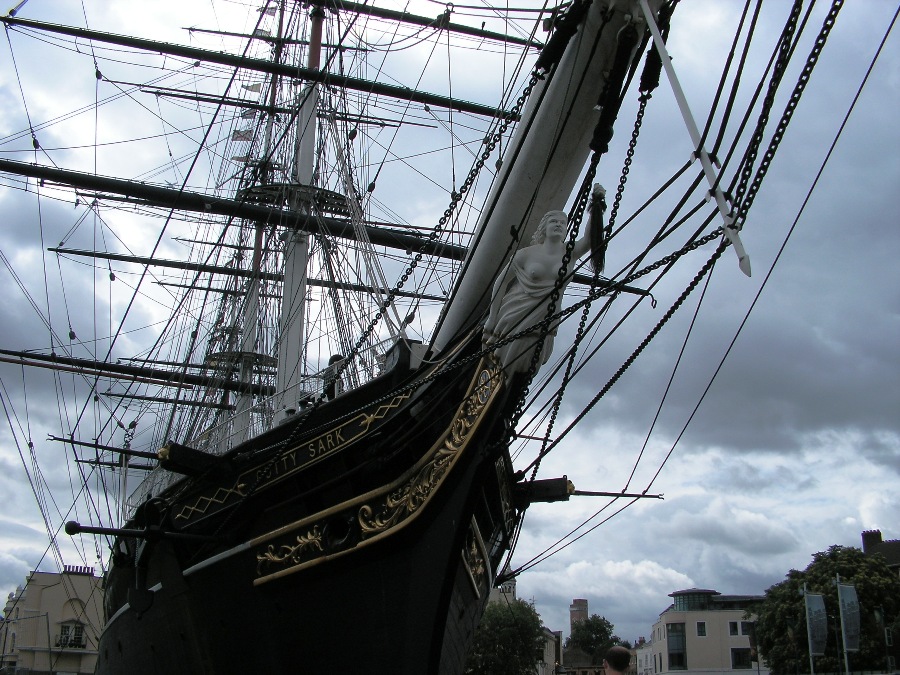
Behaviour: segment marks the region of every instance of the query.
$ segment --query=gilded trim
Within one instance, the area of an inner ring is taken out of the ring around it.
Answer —
[[[257,490],[262,489],[325,459],[360,439],[368,433],[373,424],[385,419],[412,395],[404,393],[368,412],[363,412],[317,436],[299,443],[284,451],[270,467],[268,477],[261,476],[264,465],[252,468],[238,476],[232,488],[218,487],[212,497],[204,496],[199,497],[191,504],[185,504],[174,516],[175,521],[189,520],[195,516],[205,514],[213,504],[223,505],[234,495],[243,496],[243,491],[247,485],[258,481]]]
[[[498,391],[503,376],[494,359],[482,359],[466,394],[448,428],[418,463],[396,481],[310,517],[301,520],[255,539],[252,544],[257,546],[285,536],[284,541],[257,550],[258,577],[253,583],[258,585],[342,555],[372,543],[406,526],[423,510],[459,459],[480,424]],[[308,546],[294,555],[285,553],[296,542],[294,532],[300,530],[325,532],[327,520],[338,514],[353,514],[360,529],[358,540],[351,545],[333,552]],[[277,561],[268,555],[269,551],[285,552]],[[262,574],[264,568],[281,567],[273,572]]]
[[[462,560],[477,598],[481,598],[483,591],[488,588],[488,566],[487,562],[488,556],[485,544],[476,521],[473,515],[468,532],[461,554]]]

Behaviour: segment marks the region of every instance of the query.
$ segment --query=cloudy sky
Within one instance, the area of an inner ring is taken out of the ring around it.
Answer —
[[[570,599],[582,596],[628,640],[647,634],[674,590],[700,586],[726,593],[761,593],[792,568],[805,568],[812,554],[834,544],[859,545],[862,530],[880,528],[886,538],[900,538],[900,275],[896,263],[900,250],[896,197],[900,184],[900,136],[895,115],[900,106],[900,38],[892,33],[805,208],[803,204],[896,10],[888,0],[864,0],[844,7],[743,231],[743,241],[753,263],[753,278],[743,277],[730,250],[722,257],[698,311],[696,293],[662,334],[541,467],[541,477],[568,476],[580,490],[664,493],[665,500],[645,499],[617,513],[625,503],[591,496],[530,509],[513,564],[521,567],[587,519],[600,526],[518,577],[519,597],[533,599],[548,628],[567,630]],[[4,400],[15,406],[18,447],[5,420],[0,455],[0,591],[9,592],[37,565],[52,570],[45,529],[28,482],[36,477],[17,425],[27,422],[35,441],[60,430],[50,380],[29,380],[30,401],[21,396],[22,371],[0,363]],[[92,73],[68,73],[53,62],[36,58],[36,45],[12,35],[14,63],[7,43],[0,51],[0,157],[30,161],[31,138],[17,133],[93,100]],[[691,1],[678,6],[669,45],[688,100],[701,121],[710,106],[742,3]],[[629,215],[691,155],[690,141],[665,80],[651,101],[621,212]],[[655,289],[656,310],[644,305],[629,331],[621,331],[572,387],[556,426],[563,429],[647,333],[710,253],[706,250],[672,273],[668,287]],[[43,274],[40,249],[59,243],[56,231],[41,245],[33,205],[5,180],[0,185],[0,250],[35,298]],[[230,4],[220,3],[213,19],[205,2],[194,18],[154,7],[146,16],[124,16],[116,3],[85,2],[90,26],[186,42],[179,25],[229,26]],[[12,350],[47,344],[32,309],[5,266],[0,307],[0,347]],[[611,191],[616,184],[635,108],[629,99],[599,178]],[[752,53],[748,72],[757,73],[786,17],[788,3],[767,3],[758,30],[765,46]],[[43,441],[38,448],[48,484],[70,490],[78,478],[57,468],[62,449]],[[83,26],[84,18],[54,3],[31,0],[22,15]],[[625,234],[609,248],[607,271],[626,265],[634,242]],[[406,195],[407,207],[434,219],[447,204]],[[794,63],[803,62],[827,8],[813,14]],[[63,549],[67,564],[94,564],[105,551]],[[44,147],[64,144],[52,129],[41,136]],[[158,307],[140,308],[146,324],[158,319]],[[476,100],[478,78],[459,77]],[[136,231],[130,243],[138,249],[151,238]],[[47,505],[61,522],[68,504]],[[534,456],[536,448],[526,447],[518,464]],[[796,67],[786,75],[787,89],[797,80]],[[74,150],[52,156],[71,160]]]

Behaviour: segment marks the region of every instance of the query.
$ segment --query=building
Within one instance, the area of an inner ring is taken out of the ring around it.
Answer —
[[[653,675],[657,672],[655,667],[656,663],[656,658],[653,652],[653,645],[652,641],[644,641],[635,647],[635,656],[634,663],[636,675]]]
[[[862,531],[862,550],[865,555],[881,555],[890,570],[900,577],[900,540],[883,540],[881,530]],[[896,672],[900,661],[900,617],[883,615],[886,613],[876,611],[884,633],[886,668],[888,672]]]
[[[883,540],[881,530],[872,530],[862,532],[862,549],[864,554],[869,555],[879,554],[883,557],[889,568],[900,577],[900,540]]]
[[[103,595],[100,578],[93,575],[93,568],[87,567],[65,566],[63,573],[31,572],[24,588],[20,587],[8,596],[0,625],[0,673],[59,674],[93,673],[98,654],[97,647],[103,612]]]
[[[544,649],[542,659],[537,666],[537,675],[557,675],[561,666],[562,656],[562,631],[552,631],[544,625],[543,629],[544,637]]]
[[[714,590],[692,588],[670,593],[674,601],[661,615],[654,625],[649,649],[650,665],[640,663],[641,657],[646,661],[648,651],[642,649],[637,666],[638,675],[647,675],[675,671],[708,675],[725,675],[733,671],[754,670],[761,675],[768,675],[768,669],[756,660],[755,645],[751,645],[754,623],[746,617],[747,611],[763,600],[765,596],[735,595],[723,595]]]

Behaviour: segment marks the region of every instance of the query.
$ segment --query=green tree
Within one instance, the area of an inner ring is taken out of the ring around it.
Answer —
[[[890,571],[881,556],[866,556],[859,548],[832,546],[827,551],[814,554],[813,560],[804,571],[791,570],[784,581],[767,589],[764,601],[753,610],[757,615],[755,631],[758,650],[773,674],[809,673],[809,654],[803,588],[805,583],[808,592],[823,595],[828,617],[828,640],[824,656],[815,658],[816,672],[842,672],[844,668],[840,635],[839,610],[835,577],[840,574],[841,582],[855,586],[860,606],[860,651],[849,653],[850,670],[881,670],[885,667],[884,618],[890,623],[900,614],[900,579]]]
[[[520,675],[534,672],[536,664],[543,654],[543,632],[539,613],[528,603],[517,599],[510,602],[505,600],[488,604],[474,637],[473,645],[468,656],[465,672],[474,675]]]
[[[572,627],[571,635],[566,639],[565,646],[566,651],[575,648],[580,650],[589,656],[593,665],[600,665],[610,647],[621,644],[619,637],[613,634],[614,625],[605,618],[593,613],[588,619],[576,622]]]

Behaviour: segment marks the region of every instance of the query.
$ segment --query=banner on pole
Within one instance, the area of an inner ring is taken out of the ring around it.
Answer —
[[[842,584],[838,584],[838,594],[841,611],[842,623],[842,630],[846,652],[859,651],[860,633],[860,616],[859,605],[855,588],[854,586]]]
[[[806,615],[809,645],[809,651],[812,656],[824,656],[827,638],[827,616],[824,601],[824,596],[817,594],[805,594]]]

